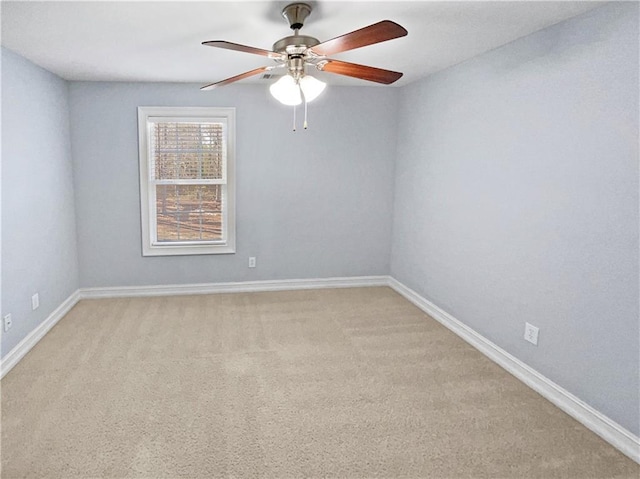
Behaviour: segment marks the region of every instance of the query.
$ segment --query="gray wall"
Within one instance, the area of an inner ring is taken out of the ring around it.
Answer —
[[[399,119],[391,271],[393,276],[634,433],[639,434],[638,193],[638,4],[617,2],[519,40],[402,89]],[[522,340],[525,320],[541,328],[538,348]]]
[[[203,93],[193,84],[143,84],[74,82],[69,84],[81,285],[85,287],[193,283],[388,274],[389,265],[396,128],[397,89],[328,87],[321,99],[309,105],[309,130],[291,132],[292,110],[277,103],[268,93],[267,85],[238,85]],[[231,106],[237,108],[237,254],[183,257],[141,257],[137,119],[137,106]],[[248,256],[257,256],[257,269],[248,269]]]
[[[68,86],[65,81],[8,50],[1,48],[2,74],[2,266],[2,315],[12,313],[13,328],[2,336],[2,355],[7,353],[79,287],[78,274],[72,169],[69,134]],[[36,292],[40,295],[40,307],[34,312],[31,308],[31,295]]]

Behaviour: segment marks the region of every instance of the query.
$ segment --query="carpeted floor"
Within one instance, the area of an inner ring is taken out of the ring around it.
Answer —
[[[640,467],[489,360],[388,288],[346,289],[81,301],[2,381],[2,478],[32,477],[189,478],[240,477],[281,478],[291,477],[560,478],[639,478]]]

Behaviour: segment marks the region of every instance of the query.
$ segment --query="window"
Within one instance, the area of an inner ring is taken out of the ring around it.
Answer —
[[[143,255],[150,256],[235,253],[234,168],[235,138],[235,108],[202,108],[138,107],[141,210]]]

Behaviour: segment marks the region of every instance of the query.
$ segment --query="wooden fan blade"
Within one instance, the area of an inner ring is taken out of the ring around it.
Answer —
[[[255,54],[265,56],[272,58],[279,58],[281,55],[275,52],[248,46],[230,42],[217,40],[218,41],[208,41],[202,42],[203,45],[243,52]]]
[[[204,91],[213,89],[217,87],[223,86],[258,74],[262,72],[267,71],[272,69],[272,67],[265,67],[258,68],[229,78],[224,80],[201,87],[200,89]]]
[[[396,81],[404,75],[402,73],[368,66],[329,59],[326,63],[319,64],[318,68],[323,71],[352,77],[375,82],[385,84],[390,84]]]
[[[346,51],[386,41],[404,36],[408,34],[407,30],[394,22],[387,20],[382,21],[324,42],[311,48],[311,51],[318,55],[327,56]]]

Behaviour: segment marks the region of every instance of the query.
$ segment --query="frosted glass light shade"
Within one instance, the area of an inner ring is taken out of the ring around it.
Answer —
[[[324,90],[327,85],[323,82],[309,75],[305,75],[299,80],[300,87],[304,95],[304,97],[307,102],[310,102],[317,98]]]
[[[273,97],[283,104],[292,106],[293,105],[299,105],[302,101],[300,89],[291,75],[285,75],[270,86],[270,91]]]

